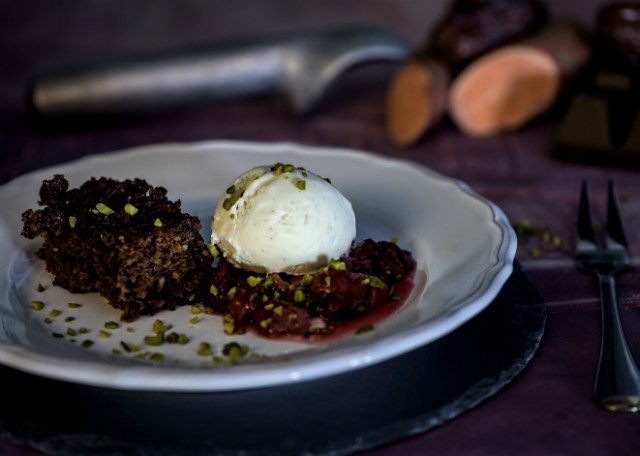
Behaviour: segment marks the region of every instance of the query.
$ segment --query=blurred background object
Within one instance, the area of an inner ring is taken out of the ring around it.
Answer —
[[[240,101],[256,96],[283,96],[295,113],[304,114],[313,109],[342,75],[353,67],[384,62],[402,62],[408,58],[411,48],[398,36],[385,29],[355,25],[336,29],[300,31],[280,35],[254,36],[195,47],[168,50],[151,54],[133,55],[66,66],[59,66],[36,73],[30,78],[27,103],[32,117],[39,122],[84,121],[91,117],[107,117],[157,113],[164,110],[176,110],[225,102]]]
[[[450,84],[468,64],[491,51],[533,33],[547,23],[547,10],[540,2],[532,0],[497,0],[489,1],[467,0],[452,1],[450,8],[435,25],[424,43],[417,49],[412,58],[398,69],[391,80],[387,96],[386,118],[388,135],[393,142],[400,146],[409,146],[416,142],[431,128],[436,127],[449,111]],[[475,90],[470,96],[473,100],[471,109],[478,108],[480,117],[491,116],[490,108],[496,105],[495,97],[490,89],[487,93],[494,99],[489,103],[483,99],[484,90]],[[493,74],[478,83],[491,89]],[[494,89],[501,89],[505,81],[495,80]],[[460,111],[469,111],[466,107],[469,103],[463,101]],[[521,88],[515,87],[505,97],[515,93]],[[472,127],[465,129],[469,132],[477,130]],[[502,64],[501,74],[506,69]]]
[[[564,159],[600,164],[636,167],[640,167],[640,4],[614,3],[599,9],[593,28],[593,57],[571,99],[555,138],[555,155]]]

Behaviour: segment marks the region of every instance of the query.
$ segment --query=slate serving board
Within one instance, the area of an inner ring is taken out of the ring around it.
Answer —
[[[16,443],[38,449],[52,455],[137,455],[144,456],[209,455],[348,454],[390,443],[441,425],[476,406],[499,391],[521,372],[538,348],[545,327],[546,309],[543,298],[517,261],[513,273],[495,300],[478,316],[450,334],[430,344],[388,361],[332,377],[289,385],[232,392],[204,393],[177,393],[121,390],[89,386],[42,378],[0,365],[0,435]]]

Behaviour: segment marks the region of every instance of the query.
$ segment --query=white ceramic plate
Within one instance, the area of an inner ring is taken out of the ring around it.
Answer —
[[[491,302],[511,273],[517,240],[502,210],[472,192],[465,184],[442,176],[415,164],[351,150],[309,147],[285,143],[265,144],[234,142],[207,142],[192,144],[166,144],[95,156],[25,175],[0,187],[0,239],[3,249],[0,259],[0,362],[17,369],[56,379],[115,388],[176,391],[222,391],[279,385],[333,375],[389,359],[440,338],[476,315]],[[199,314],[194,324],[190,305],[122,325],[105,339],[98,334],[106,322],[119,320],[119,313],[96,294],[73,294],[52,285],[52,278],[33,254],[40,244],[21,237],[21,213],[28,208],[36,208],[41,181],[61,172],[75,188],[91,177],[144,178],[152,185],[167,187],[169,199],[181,199],[184,210],[201,218],[205,240],[209,237],[209,221],[218,199],[232,179],[250,167],[278,162],[293,163],[326,177],[351,200],[357,218],[358,238],[371,237],[379,241],[397,237],[401,246],[412,252],[418,264],[414,290],[404,305],[372,331],[335,342],[310,344],[262,339],[249,334],[225,336],[220,316]],[[173,330],[190,338],[189,344],[154,347],[143,344],[144,336],[152,334],[152,325],[156,318],[173,325]],[[197,353],[200,342],[209,342],[217,355],[229,340],[248,346],[253,355],[238,363],[222,362],[224,356],[204,357]],[[140,347],[140,352],[124,352],[121,342]],[[43,301],[45,308],[34,312],[30,302]],[[151,362],[151,353],[162,353],[164,360]],[[82,303],[81,308],[69,308],[68,303]],[[61,314],[52,318],[54,308]],[[86,339],[94,343],[86,348]]]

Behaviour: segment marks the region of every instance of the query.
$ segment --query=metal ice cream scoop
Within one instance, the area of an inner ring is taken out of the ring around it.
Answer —
[[[29,83],[28,101],[31,111],[40,118],[49,118],[123,115],[209,104],[260,95],[281,95],[287,98],[295,113],[305,113],[316,105],[331,84],[346,70],[355,65],[375,61],[402,61],[410,55],[410,47],[400,37],[386,30],[372,27],[352,27],[342,29],[297,33],[259,39],[254,38],[177,51],[127,57],[106,61],[47,70],[34,75]]]

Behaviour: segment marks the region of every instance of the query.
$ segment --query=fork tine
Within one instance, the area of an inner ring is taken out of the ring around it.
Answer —
[[[607,236],[606,238],[607,246],[611,246],[612,243],[616,243],[626,248],[627,244],[621,219],[616,189],[613,181],[609,181],[608,188],[607,222]]]
[[[577,227],[577,242],[593,244],[594,248],[596,245],[596,239],[591,208],[590,188],[587,181],[583,180],[579,207]]]

